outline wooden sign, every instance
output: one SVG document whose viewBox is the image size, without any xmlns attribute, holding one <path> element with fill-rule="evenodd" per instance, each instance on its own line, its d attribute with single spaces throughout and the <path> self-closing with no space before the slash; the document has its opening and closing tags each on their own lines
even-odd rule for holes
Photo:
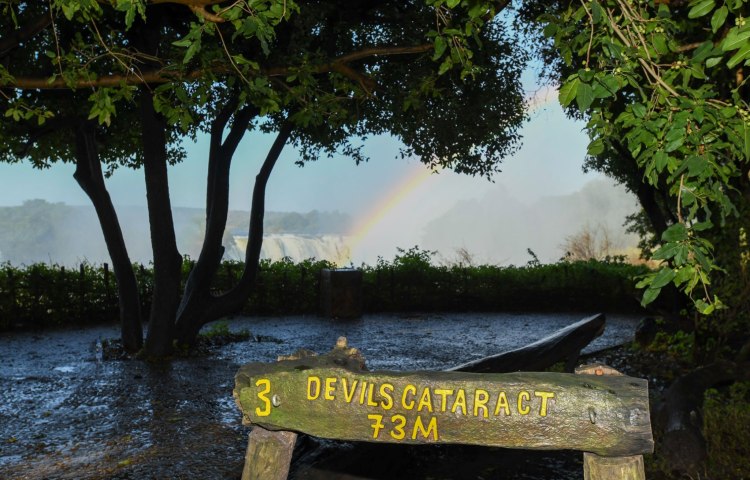
<svg viewBox="0 0 750 480">
<path fill-rule="evenodd" d="M 653 451 L 646 380 L 622 376 L 589 376 L 555 373 L 526 373 L 480 374 L 457 372 L 370 372 L 359 370 L 350 358 L 327 356 L 298 358 L 272 364 L 254 363 L 243 366 L 237 374 L 234 395 L 247 423 L 261 426 L 267 429 L 295 431 L 330 439 L 399 443 L 453 443 L 531 449 L 572 449 L 609 456 L 637 455 Z"/>
</svg>

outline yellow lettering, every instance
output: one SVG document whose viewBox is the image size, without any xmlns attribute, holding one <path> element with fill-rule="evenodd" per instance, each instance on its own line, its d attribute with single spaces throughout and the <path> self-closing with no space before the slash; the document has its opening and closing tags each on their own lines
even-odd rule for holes
<svg viewBox="0 0 750 480">
<path fill-rule="evenodd" d="M 368 386 L 367 401 L 367 406 L 377 406 L 379 405 L 375 402 L 374 401 L 373 396 L 374 384 L 369 384 Z"/>
<path fill-rule="evenodd" d="M 391 416 L 391 420 L 393 423 L 393 429 L 389 432 L 393 439 L 400 440 L 405 437 L 405 433 L 404 428 L 406 424 L 406 418 L 402 415 L 398 415 Z"/>
<path fill-rule="evenodd" d="M 335 390 L 335 384 L 337 380 L 336 378 L 326 378 L 325 383 L 324 398 L 328 400 L 334 400 L 335 398 L 334 394 Z"/>
<path fill-rule="evenodd" d="M 380 431 L 384 426 L 382 422 L 382 415 L 370 414 L 367 418 L 375 422 L 370 425 L 373 429 L 373 439 L 377 439 Z"/>
<path fill-rule="evenodd" d="M 351 403 L 353 399 L 358 383 L 358 380 L 353 380 L 351 387 L 351 391 L 347 389 L 348 385 L 348 379 L 344 376 L 341 381 L 344 394 L 344 398 L 347 403 Z"/>
<path fill-rule="evenodd" d="M 541 398 L 541 403 L 539 415 L 543 417 L 547 415 L 547 403 L 548 399 L 551 399 L 555 397 L 555 395 L 553 392 L 535 391 L 534 395 Z"/>
<path fill-rule="evenodd" d="M 483 412 L 482 416 L 487 419 L 489 415 L 487 406 L 486 405 L 489 399 L 489 395 L 487 391 L 478 388 L 475 392 L 473 406 L 473 414 L 475 417 L 479 416 L 478 412 L 481 408 Z"/>
<path fill-rule="evenodd" d="M 365 403 L 365 398 L 367 387 L 367 382 L 363 381 L 361 385 L 361 387 L 359 401 L 360 405 Z"/>
<path fill-rule="evenodd" d="M 461 408 L 463 412 L 463 415 L 467 415 L 466 401 L 465 392 L 463 389 L 459 389 L 456 394 L 456 397 L 452 406 L 451 411 L 452 413 L 456 413 L 457 409 Z"/>
<path fill-rule="evenodd" d="M 408 384 L 404 388 L 402 395 L 401 403 L 403 407 L 407 410 L 413 410 L 415 403 L 412 398 L 407 405 L 407 396 L 408 392 L 411 392 L 411 396 L 416 395 L 416 386 Z"/>
<path fill-rule="evenodd" d="M 441 397 L 441 412 L 446 412 L 447 401 L 446 397 L 450 395 L 453 395 L 453 390 L 440 389 L 436 389 L 434 392 Z"/>
<path fill-rule="evenodd" d="M 528 402 L 530 400 L 530 396 L 529 392 L 523 390 L 519 392 L 517 400 L 517 407 L 518 413 L 522 415 L 526 415 L 530 413 L 530 408 L 528 405 L 524 406 L 523 404 L 524 400 Z"/>
<path fill-rule="evenodd" d="M 496 407 L 494 411 L 494 415 L 497 416 L 499 413 L 501 408 L 503 408 L 506 416 L 510 415 L 510 410 L 509 405 L 505 391 L 501 391 L 498 395 Z"/>
<path fill-rule="evenodd" d="M 431 417 L 426 430 L 422 421 L 421 416 L 417 415 L 411 437 L 412 439 L 416 439 L 418 430 L 422 434 L 423 438 L 428 438 L 431 431 L 433 436 L 433 440 L 438 441 L 437 419 L 435 417 Z"/>
<path fill-rule="evenodd" d="M 256 381 L 255 385 L 259 387 L 264 384 L 265 388 L 257 394 L 258 397 L 264 404 L 263 410 L 258 406 L 255 411 L 257 416 L 261 417 L 270 415 L 271 409 L 271 403 L 267 396 L 271 389 L 270 380 L 266 379 L 260 379 Z"/>
<path fill-rule="evenodd" d="M 417 412 L 422 411 L 423 408 L 426 408 L 429 413 L 433 412 L 431 393 L 429 387 L 425 387 L 422 393 L 417 408 Z"/>
<path fill-rule="evenodd" d="M 307 384 L 307 400 L 314 400 L 318 398 L 320 394 L 321 386 L 321 382 L 319 377 L 315 376 L 309 376 Z M 313 392 L 313 387 L 315 388 L 314 393 Z"/>
<path fill-rule="evenodd" d="M 393 405 L 393 400 L 392 393 L 394 389 L 393 385 L 388 383 L 384 383 L 380 385 L 379 392 L 382 399 L 380 406 L 385 410 L 390 410 Z"/>
</svg>

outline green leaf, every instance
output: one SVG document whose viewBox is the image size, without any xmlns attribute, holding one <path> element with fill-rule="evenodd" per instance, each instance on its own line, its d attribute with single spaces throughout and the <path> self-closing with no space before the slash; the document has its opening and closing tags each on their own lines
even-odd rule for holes
<svg viewBox="0 0 750 480">
<path fill-rule="evenodd" d="M 643 118 L 646 114 L 647 111 L 646 106 L 640 103 L 636 103 L 632 105 L 632 110 L 634 115 L 638 118 Z"/>
<path fill-rule="evenodd" d="M 685 143 L 684 142 L 685 138 L 681 137 L 673 140 L 669 142 L 665 145 L 664 150 L 667 152 L 672 152 L 676 150 L 681 146 Z"/>
<path fill-rule="evenodd" d="M 715 7 L 715 0 L 702 0 L 693 6 L 688 13 L 688 17 L 691 19 L 698 18 L 707 14 Z"/>
<path fill-rule="evenodd" d="M 750 42 L 746 43 L 740 48 L 737 51 L 727 62 L 727 66 L 731 69 L 733 68 L 748 57 L 750 52 Z"/>
<path fill-rule="evenodd" d="M 600 137 L 589 144 L 587 150 L 588 155 L 594 156 L 602 154 L 605 150 L 605 146 L 603 141 Z"/>
<path fill-rule="evenodd" d="M 593 70 L 589 69 L 580 69 L 578 72 L 579 78 L 584 82 L 589 83 L 594 79 L 595 73 Z"/>
<path fill-rule="evenodd" d="M 721 61 L 722 57 L 711 57 L 713 58 L 708 58 L 706 61 L 706 65 L 709 69 L 717 65 Z"/>
<path fill-rule="evenodd" d="M 688 281 L 694 276 L 695 272 L 694 268 L 690 265 L 686 265 L 678 270 L 675 275 L 674 282 L 676 286 L 678 286 Z"/>
<path fill-rule="evenodd" d="M 669 157 L 663 150 L 658 150 L 660 151 L 655 152 L 652 158 L 652 161 L 658 171 L 661 171 L 668 165 Z"/>
<path fill-rule="evenodd" d="M 580 110 L 584 111 L 588 109 L 595 98 L 593 89 L 590 84 L 581 82 L 578 87 L 576 95 L 576 101 Z"/>
<path fill-rule="evenodd" d="M 653 278 L 650 285 L 649 289 L 659 289 L 665 286 L 672 281 L 675 277 L 675 271 L 671 268 L 667 267 L 663 267 Z"/>
<path fill-rule="evenodd" d="M 559 100 L 562 106 L 567 107 L 577 96 L 577 92 L 580 84 L 580 80 L 576 75 L 574 78 L 570 79 L 560 88 L 559 93 Z"/>
<path fill-rule="evenodd" d="M 678 252 L 681 247 L 680 243 L 667 243 L 659 248 L 651 257 L 654 260 L 666 260 L 671 258 L 675 256 Z"/>
<path fill-rule="evenodd" d="M 606 75 L 602 76 L 597 76 L 593 84 L 594 94 L 596 98 L 607 98 L 613 96 L 620 88 L 620 81 L 615 75 Z"/>
<path fill-rule="evenodd" d="M 664 34 L 658 34 L 653 37 L 653 44 L 654 48 L 658 54 L 663 55 L 668 53 L 669 51 L 666 38 Z"/>
<path fill-rule="evenodd" d="M 456 6 L 460 4 L 461 0 L 446 0 L 446 3 L 448 7 L 452 9 L 456 7 Z"/>
<path fill-rule="evenodd" d="M 684 224 L 680 223 L 677 223 L 670 226 L 662 235 L 662 240 L 666 242 L 677 242 L 687 240 L 688 236 L 688 231 Z"/>
<path fill-rule="evenodd" d="M 700 313 L 704 315 L 708 315 L 712 313 L 716 309 L 715 304 L 710 304 L 699 298 L 695 303 L 696 308 Z"/>
<path fill-rule="evenodd" d="M 647 305 L 653 302 L 658 296 L 660 292 L 661 288 L 649 288 L 644 291 L 644 293 L 641 301 L 641 305 L 645 307 Z"/>
<path fill-rule="evenodd" d="M 692 228 L 695 231 L 704 231 L 709 229 L 713 227 L 713 226 L 712 222 L 708 221 L 702 221 L 704 222 L 699 222 L 693 225 Z"/>
<path fill-rule="evenodd" d="M 724 52 L 728 51 L 735 50 L 739 48 L 749 40 L 750 36 L 750 30 L 747 29 L 743 30 L 739 30 L 736 26 L 730 30 L 723 42 L 721 47 Z"/>
<path fill-rule="evenodd" d="M 437 60 L 442 56 L 445 51 L 447 47 L 447 43 L 443 36 L 436 36 L 435 39 L 434 50 L 433 61 Z"/>
<path fill-rule="evenodd" d="M 709 164 L 703 157 L 699 156 L 690 156 L 685 163 L 689 176 L 699 176 L 705 171 Z"/>
<path fill-rule="evenodd" d="M 728 14 L 728 9 L 726 6 L 722 6 L 722 7 L 716 10 L 712 16 L 711 21 L 712 32 L 715 33 L 722 27 L 725 21 Z"/>
<path fill-rule="evenodd" d="M 453 64 L 452 60 L 451 60 L 450 56 L 447 56 L 441 64 L 438 70 L 438 75 L 441 75 L 445 73 L 452 68 Z"/>
</svg>

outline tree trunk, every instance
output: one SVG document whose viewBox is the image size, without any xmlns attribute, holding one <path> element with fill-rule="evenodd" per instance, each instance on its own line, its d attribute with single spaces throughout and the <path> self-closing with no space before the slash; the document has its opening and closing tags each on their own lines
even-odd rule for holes
<svg viewBox="0 0 750 480">
<path fill-rule="evenodd" d="M 91 200 L 97 214 L 117 282 L 121 329 L 121 337 L 124 349 L 132 353 L 141 349 L 143 342 L 143 335 L 141 321 L 140 302 L 136 278 L 130 261 L 117 215 L 105 185 L 100 162 L 95 142 L 95 127 L 88 122 L 82 122 L 75 131 L 76 161 L 76 169 L 74 177 L 79 185 Z"/>
<path fill-rule="evenodd" d="M 707 459 L 706 444 L 701 430 L 703 422 L 700 413 L 703 404 L 705 389 L 747 378 L 747 365 L 737 365 L 730 362 L 721 361 L 700 367 L 676 379 L 670 386 L 664 395 L 664 399 L 657 412 L 656 422 L 662 432 L 662 438 L 659 444 L 659 449 L 670 470 L 690 475 L 700 475 Z"/>
<path fill-rule="evenodd" d="M 661 238 L 661 236 L 668 227 L 667 219 L 659 206 L 655 197 L 655 189 L 644 181 L 640 182 L 636 192 L 637 197 L 649 220 L 657 238 Z"/>
<path fill-rule="evenodd" d="M 224 251 L 222 241 L 228 215 L 229 199 L 229 177 L 232 158 L 251 120 L 258 112 L 255 107 L 247 106 L 236 112 L 237 100 L 229 102 L 212 123 L 207 182 L 206 215 L 206 228 L 203 245 L 197 261 L 188 278 L 177 315 L 177 335 L 180 343 L 192 345 L 202 325 L 215 319 L 212 314 L 213 300 L 210 290 L 211 282 L 221 263 Z M 234 120 L 226 139 L 222 142 L 223 132 L 233 114 Z"/>
<path fill-rule="evenodd" d="M 245 266 L 241 278 L 230 292 L 214 298 L 207 290 L 209 285 L 204 283 L 204 293 L 188 308 L 190 300 L 184 301 L 180 311 L 179 326 L 176 337 L 179 344 L 190 346 L 194 345 L 198 332 L 204 324 L 239 311 L 245 303 L 255 283 L 263 238 L 263 223 L 265 207 L 265 190 L 270 175 L 292 131 L 291 125 L 287 122 L 281 128 L 256 178 L 253 193 L 249 231 L 249 239 L 245 257 Z M 220 187 L 214 190 L 213 199 L 208 200 L 209 204 L 214 203 L 211 212 L 225 211 L 227 207 L 224 194 L 219 191 L 223 189 L 223 182 L 217 178 L 213 185 Z M 220 243 L 223 227 L 217 237 Z M 195 295 L 194 291 L 185 294 Z M 226 176 L 229 170 L 227 165 Z"/>
<path fill-rule="evenodd" d="M 148 332 L 145 345 L 145 353 L 147 357 L 162 357 L 172 353 L 175 327 L 175 319 L 180 297 L 181 270 L 182 258 L 177 248 L 169 193 L 166 145 L 166 121 L 154 110 L 153 96 L 147 88 L 141 90 L 140 106 L 146 191 L 154 266 L 154 285 Z"/>
</svg>

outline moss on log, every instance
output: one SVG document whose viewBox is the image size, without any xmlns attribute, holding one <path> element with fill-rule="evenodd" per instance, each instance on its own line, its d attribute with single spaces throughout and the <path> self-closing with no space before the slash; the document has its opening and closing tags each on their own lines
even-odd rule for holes
<svg viewBox="0 0 750 480">
<path fill-rule="evenodd" d="M 236 375 L 235 398 L 242 411 L 245 422 L 273 430 L 289 430 L 331 439 L 399 443 L 453 443 L 529 449 L 572 449 L 609 456 L 624 456 L 650 453 L 653 449 L 649 412 L 647 384 L 645 380 L 621 376 L 585 376 L 555 373 L 526 373 L 480 374 L 457 372 L 365 372 L 355 349 L 347 349 L 344 344 L 328 355 L 318 357 L 300 355 L 274 364 L 254 363 L 243 366 Z"/>
</svg>

